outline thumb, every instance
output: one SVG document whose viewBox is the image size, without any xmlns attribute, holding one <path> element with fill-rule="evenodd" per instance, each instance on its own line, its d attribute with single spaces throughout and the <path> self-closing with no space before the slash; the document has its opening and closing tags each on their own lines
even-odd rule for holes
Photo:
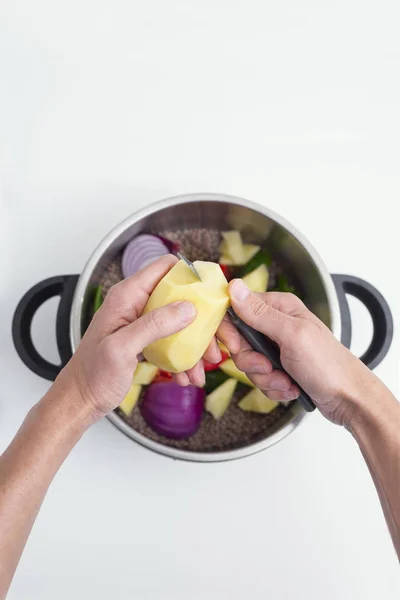
<svg viewBox="0 0 400 600">
<path fill-rule="evenodd" d="M 230 283 L 229 290 L 232 306 L 238 316 L 246 323 L 258 331 L 266 335 L 280 346 L 283 343 L 286 329 L 291 323 L 292 317 L 278 310 L 271 306 L 263 299 L 262 295 L 251 292 L 249 288 L 239 278 Z"/>
<path fill-rule="evenodd" d="M 163 338 L 178 332 L 190 324 L 196 318 L 196 308 L 191 302 L 185 301 L 179 301 L 154 310 L 146 314 L 127 326 L 120 329 L 112 335 L 114 342 L 129 360 L 135 359 L 138 354 L 142 352 L 145 347 L 156 340 Z"/>
</svg>

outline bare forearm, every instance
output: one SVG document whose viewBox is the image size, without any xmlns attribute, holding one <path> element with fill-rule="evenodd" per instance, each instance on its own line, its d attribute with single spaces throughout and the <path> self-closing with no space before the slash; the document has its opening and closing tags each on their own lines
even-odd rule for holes
<svg viewBox="0 0 400 600">
<path fill-rule="evenodd" d="M 90 423 L 90 417 L 69 392 L 56 384 L 49 392 L 29 413 L 15 438 L 0 459 L 0 599 L 5 597 L 29 534 L 51 481 L 64 460 Z"/>
<path fill-rule="evenodd" d="M 399 559 L 400 557 L 400 406 L 396 399 L 382 383 L 374 377 L 368 390 L 364 392 L 359 404 L 359 408 L 352 422 L 351 430 L 360 447 L 362 453 L 367 464 L 377 490 L 382 507 Z"/>
</svg>

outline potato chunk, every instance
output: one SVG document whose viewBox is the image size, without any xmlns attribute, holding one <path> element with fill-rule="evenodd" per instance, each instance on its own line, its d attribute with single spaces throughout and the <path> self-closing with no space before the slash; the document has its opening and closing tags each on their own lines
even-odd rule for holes
<svg viewBox="0 0 400 600">
<path fill-rule="evenodd" d="M 152 382 L 156 375 L 158 371 L 157 367 L 147 362 L 139 362 L 136 369 L 134 374 L 132 383 L 142 385 L 148 385 Z"/>
<path fill-rule="evenodd" d="M 216 420 L 220 419 L 227 410 L 232 399 L 238 382 L 236 379 L 230 378 L 218 387 L 206 397 L 205 409 L 211 413 Z"/>
<path fill-rule="evenodd" d="M 268 284 L 269 274 L 268 270 L 265 264 L 261 264 L 261 265 L 251 272 L 243 277 L 243 281 L 250 290 L 254 292 L 266 292 Z"/>
<path fill-rule="evenodd" d="M 259 389 L 255 388 L 246 395 L 238 404 L 239 408 L 245 411 L 255 412 L 259 413 L 268 414 L 277 407 L 279 403 L 265 396 Z"/>
<path fill-rule="evenodd" d="M 120 410 L 127 416 L 130 416 L 139 398 L 141 392 L 142 386 L 137 384 L 132 384 L 127 394 L 119 406 Z"/>
<path fill-rule="evenodd" d="M 236 379 L 241 382 L 251 387 L 254 387 L 254 385 L 244 372 L 240 371 L 236 366 L 232 359 L 228 359 L 220 364 L 220 369 L 230 377 Z"/>
</svg>

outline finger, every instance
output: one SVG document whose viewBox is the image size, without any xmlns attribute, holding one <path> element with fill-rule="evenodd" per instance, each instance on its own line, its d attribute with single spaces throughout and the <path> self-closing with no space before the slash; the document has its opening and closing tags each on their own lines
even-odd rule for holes
<svg viewBox="0 0 400 600">
<path fill-rule="evenodd" d="M 253 328 L 265 334 L 279 344 L 284 340 L 288 329 L 293 323 L 294 317 L 284 313 L 269 305 L 265 300 L 265 296 L 253 293 L 249 289 L 239 278 L 229 283 L 229 291 L 231 298 L 233 308 L 240 318 Z"/>
<path fill-rule="evenodd" d="M 220 362 L 222 358 L 221 352 L 219 347 L 218 346 L 217 340 L 214 336 L 208 347 L 205 353 L 203 358 L 208 361 L 215 364 Z"/>
<path fill-rule="evenodd" d="M 116 359 L 124 360 L 125 355 L 130 363 L 136 359 L 138 354 L 142 352 L 144 348 L 156 340 L 167 337 L 183 329 L 195 319 L 196 315 L 196 309 L 192 303 L 185 301 L 181 301 L 161 307 L 144 315 L 132 323 L 120 329 L 111 335 L 106 337 L 102 342 L 110 346 L 109 350 Z"/>
<path fill-rule="evenodd" d="M 232 324 L 227 314 L 222 321 L 218 329 L 217 333 L 217 337 L 228 349 L 231 354 L 235 354 L 240 351 L 241 343 L 241 337 L 236 327 Z"/>
<path fill-rule="evenodd" d="M 275 370 L 267 375 L 263 375 L 247 373 L 249 378 L 257 388 L 261 390 L 267 397 L 281 402 L 286 401 L 290 401 L 296 399 L 300 394 L 298 387 L 290 381 L 286 374 Z"/>
<path fill-rule="evenodd" d="M 239 353 L 235 354 L 231 354 L 231 356 L 239 370 L 240 370 L 246 373 L 257 374 L 269 374 L 272 370 L 272 364 L 266 357 L 255 351 L 243 340 Z"/>
<path fill-rule="evenodd" d="M 137 319 L 142 313 L 150 295 L 156 286 L 161 280 L 176 263 L 178 259 L 171 255 L 166 255 L 155 261 L 136 274 L 120 282 L 111 288 L 105 299 L 101 308 L 97 312 L 95 316 L 96 327 L 102 329 L 104 335 L 108 335 L 123 325 L 130 323 Z"/>
<path fill-rule="evenodd" d="M 293 385 L 290 379 L 286 374 L 281 371 L 274 370 L 267 374 L 262 374 L 247 372 L 246 373 L 255 386 L 263 390 L 269 390 L 280 391 L 285 392 L 290 390 L 293 386 Z"/>
<path fill-rule="evenodd" d="M 272 400 L 283 403 L 289 402 L 297 399 L 299 395 L 299 391 L 294 387 L 286 391 L 282 391 L 270 389 L 262 389 L 263 394 Z"/>
<path fill-rule="evenodd" d="M 273 292 L 271 291 L 258 294 L 260 298 L 273 308 L 288 315 L 295 316 L 301 316 L 305 312 L 309 311 L 299 297 L 294 294 L 287 292 Z"/>
<path fill-rule="evenodd" d="M 205 375 L 203 362 L 201 359 L 193 368 L 186 371 L 188 377 L 191 384 L 199 387 L 203 387 L 205 383 Z"/>
<path fill-rule="evenodd" d="M 316 322 L 321 326 L 321 322 L 316 315 L 309 310 L 298 296 L 294 294 L 286 292 L 264 292 L 257 295 L 271 307 L 289 316 L 303 318 Z"/>
<path fill-rule="evenodd" d="M 173 380 L 179 385 L 184 387 L 190 385 L 190 381 L 188 376 L 185 371 L 181 373 L 173 373 L 172 376 Z"/>
<path fill-rule="evenodd" d="M 254 373 L 270 373 L 272 370 L 272 364 L 266 357 L 253 350 L 249 343 L 241 336 L 234 325 L 230 322 L 223 321 L 217 333 L 218 336 L 227 347 L 230 352 L 232 358 L 239 369 L 245 372 Z"/>
</svg>

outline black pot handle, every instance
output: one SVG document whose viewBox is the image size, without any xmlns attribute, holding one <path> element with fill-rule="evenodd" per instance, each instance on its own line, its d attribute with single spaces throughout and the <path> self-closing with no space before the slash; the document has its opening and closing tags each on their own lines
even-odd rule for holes
<svg viewBox="0 0 400 600">
<path fill-rule="evenodd" d="M 49 278 L 38 283 L 29 290 L 21 299 L 14 314 L 12 326 L 12 333 L 14 344 L 18 354 L 27 367 L 43 378 L 53 381 L 72 356 L 69 328 L 71 307 L 74 293 L 79 275 L 63 275 Z M 53 364 L 44 359 L 37 351 L 32 341 L 31 328 L 33 317 L 40 306 L 46 301 L 54 296 L 61 296 L 57 314 L 56 325 L 56 339 L 61 361 L 60 365 Z"/>
<path fill-rule="evenodd" d="M 342 329 L 342 343 L 349 348 L 351 343 L 352 331 L 351 317 L 346 295 L 349 294 L 355 297 L 361 301 L 367 309 L 371 316 L 373 324 L 373 333 L 371 343 L 360 359 L 364 363 L 372 370 L 384 359 L 390 347 L 393 336 L 393 320 L 391 311 L 386 301 L 382 295 L 374 286 L 362 279 L 348 275 L 336 274 L 332 276 L 337 292 L 341 311 Z"/>
</svg>

